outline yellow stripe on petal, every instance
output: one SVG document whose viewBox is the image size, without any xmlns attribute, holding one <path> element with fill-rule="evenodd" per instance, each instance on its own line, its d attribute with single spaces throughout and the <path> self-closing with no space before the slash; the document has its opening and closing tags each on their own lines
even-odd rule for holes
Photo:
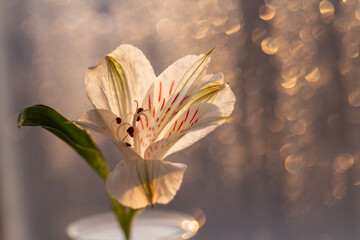
<svg viewBox="0 0 360 240">
<path fill-rule="evenodd" d="M 126 67 L 121 65 L 119 61 L 118 61 L 113 57 L 107 56 L 109 67 L 109 75 L 108 79 L 109 81 L 111 100 L 113 104 L 118 106 L 123 116 L 121 117 L 125 118 L 124 114 L 129 113 L 132 108 L 132 101 L 128 83 L 129 79 L 127 79 L 125 71 Z M 115 91 L 113 94 L 111 91 Z"/>
<path fill-rule="evenodd" d="M 224 86 L 225 85 L 217 82 L 213 82 L 208 84 L 207 85 L 196 92 L 193 97 L 190 101 L 188 105 L 189 106 L 204 102 L 212 102 L 216 96 L 216 94 L 218 94 L 220 90 L 222 90 Z"/>
</svg>

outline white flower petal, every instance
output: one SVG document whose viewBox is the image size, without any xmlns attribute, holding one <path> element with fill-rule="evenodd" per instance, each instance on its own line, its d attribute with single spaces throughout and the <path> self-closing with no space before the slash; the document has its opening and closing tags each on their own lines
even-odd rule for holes
<svg viewBox="0 0 360 240">
<path fill-rule="evenodd" d="M 134 148 L 127 145 L 126 144 L 126 143 L 119 141 L 115 142 L 115 143 L 122 153 L 126 160 L 132 160 L 141 159 L 141 155 L 140 157 L 135 151 Z"/>
<path fill-rule="evenodd" d="M 104 109 L 109 110 L 121 118 L 126 121 L 130 121 L 131 116 L 128 116 L 128 113 L 134 112 L 135 107 L 134 100 L 142 102 L 147 90 L 156 78 L 152 67 L 147 59 L 139 49 L 130 45 L 121 45 L 116 50 L 109 54 L 106 58 L 102 60 L 98 66 L 88 69 L 86 77 L 87 94 L 96 109 Z"/>
<path fill-rule="evenodd" d="M 176 116 L 178 118 L 178 116 L 184 115 L 184 112 L 188 111 L 191 106 L 201 103 L 210 102 L 219 107 L 221 113 L 220 116 L 229 116 L 233 110 L 235 99 L 235 97 L 228 85 L 228 84 L 224 83 L 224 77 L 222 73 L 218 73 L 216 74 L 209 74 L 204 77 L 203 83 L 201 87 L 195 92 L 187 104 L 180 110 Z M 166 125 L 156 139 L 160 139 L 168 137 L 170 131 L 176 121 L 180 121 L 175 118 Z M 227 104 L 226 106 L 222 106 L 225 105 L 216 102 L 218 98 L 222 99 L 221 101 Z M 226 98 L 227 94 L 233 97 L 231 99 L 227 97 Z M 224 108 L 224 111 L 221 109 Z"/>
<path fill-rule="evenodd" d="M 144 155 L 146 159 L 154 159 L 152 158 L 162 159 L 172 153 L 183 149 L 189 146 L 204 137 L 219 125 L 225 122 L 227 118 L 222 116 L 220 110 L 216 105 L 208 103 L 201 103 L 191 107 L 185 112 L 179 116 L 169 129 L 166 137 L 150 145 L 146 150 Z"/>
<path fill-rule="evenodd" d="M 186 167 L 186 165 L 178 163 L 171 163 L 166 161 L 156 160 L 149 160 L 140 159 L 136 160 L 125 160 L 119 163 L 113 171 L 109 175 L 106 182 L 107 192 L 113 197 L 119 201 L 123 205 L 135 209 L 143 208 L 147 206 L 157 203 L 165 204 L 171 201 L 180 187 Z"/>
<path fill-rule="evenodd" d="M 144 158 L 149 159 L 153 158 L 162 159 L 174 152 L 181 150 L 189 146 L 204 137 L 218 126 L 225 122 L 233 111 L 236 98 L 234 94 L 227 83 L 223 83 L 223 77 L 221 73 L 207 77 L 211 80 L 202 86 L 203 87 L 196 92 L 188 104 L 184 107 L 179 116 L 170 122 L 159 136 L 160 140 L 150 145 L 144 153 Z M 211 103 L 206 103 L 207 101 Z"/>
<path fill-rule="evenodd" d="M 203 84 L 206 69 L 210 61 L 210 55 L 212 51 L 208 53 L 209 54 L 196 56 L 192 55 L 181 58 L 168 67 L 156 80 L 151 86 L 144 99 L 142 107 L 150 110 L 147 114 L 146 128 L 138 129 L 143 140 L 142 149 L 146 148 L 148 145 L 156 140 L 161 131 L 166 125 L 186 104 L 199 87 Z"/>
<path fill-rule="evenodd" d="M 129 137 L 124 139 L 125 135 L 127 135 L 126 131 L 128 127 L 127 124 L 121 127 L 116 121 L 116 116 L 111 112 L 107 110 L 99 110 L 95 109 L 87 112 L 77 121 L 75 123 L 85 128 L 86 129 L 93 130 L 99 133 L 110 137 L 120 150 L 126 159 L 137 159 L 141 158 L 134 150 L 133 148 L 126 145 L 126 143 L 133 145 L 133 139 Z"/>
<path fill-rule="evenodd" d="M 177 151 L 179 151 L 189 146 L 204 137 L 218 126 L 222 124 L 228 120 L 234 108 L 236 98 L 234 94 L 230 88 L 229 84 L 226 83 L 222 85 L 222 89 L 215 94 L 211 99 L 210 103 L 202 103 L 193 105 L 189 108 L 189 115 L 192 116 L 190 113 L 198 108 L 200 112 L 201 105 L 209 105 L 216 106 L 216 110 L 214 107 L 205 107 L 209 109 L 203 117 L 199 117 L 198 123 L 191 125 L 194 121 L 191 123 L 189 128 L 184 127 L 184 131 L 185 135 L 175 142 L 171 149 L 165 153 L 162 157 L 164 158 L 169 155 Z M 185 112 L 178 118 L 182 120 L 184 116 L 186 116 L 187 112 Z M 171 131 L 171 127 L 170 129 L 167 131 Z"/>
<path fill-rule="evenodd" d="M 116 118 L 117 116 L 110 111 L 107 110 L 95 109 L 87 112 L 82 115 L 75 123 L 85 128 L 90 130 L 94 130 L 101 134 L 106 135 L 115 141 L 119 140 L 119 139 L 118 135 L 116 135 L 116 123 Z M 124 131 L 122 131 L 120 135 L 124 135 Z"/>
<path fill-rule="evenodd" d="M 226 118 L 213 118 L 211 119 L 207 119 L 207 122 L 203 123 L 199 122 L 195 127 L 195 125 L 192 127 L 186 130 L 186 134 L 183 135 L 179 134 L 179 136 L 183 136 L 180 139 L 176 140 L 172 147 L 161 157 L 165 158 L 175 152 L 179 151 L 188 147 L 195 143 L 203 138 L 211 132 L 217 127 L 222 124 L 226 121 Z M 174 138 L 178 137 L 175 134 Z"/>
<path fill-rule="evenodd" d="M 230 84 L 224 83 L 222 86 L 221 90 L 217 93 L 215 95 L 209 102 L 215 105 L 219 108 L 220 111 L 222 116 L 230 116 L 234 109 L 234 106 L 236 101 L 236 97 L 229 85 Z"/>
<path fill-rule="evenodd" d="M 117 59 L 125 69 L 126 76 L 131 85 L 134 94 L 133 98 L 140 103 L 144 100 L 145 95 L 149 88 L 156 78 L 153 68 L 148 60 L 141 50 L 131 45 L 121 45 L 109 55 Z"/>
</svg>

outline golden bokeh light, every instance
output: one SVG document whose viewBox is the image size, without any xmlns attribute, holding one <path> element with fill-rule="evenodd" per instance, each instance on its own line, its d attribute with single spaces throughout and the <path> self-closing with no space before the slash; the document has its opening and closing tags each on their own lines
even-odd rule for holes
<svg viewBox="0 0 360 240">
<path fill-rule="evenodd" d="M 307 125 L 305 121 L 302 119 L 300 119 L 294 123 L 291 129 L 291 132 L 297 135 L 303 135 L 305 133 Z"/>
<path fill-rule="evenodd" d="M 307 72 L 305 76 L 305 79 L 309 82 L 314 82 L 318 81 L 320 77 L 320 73 L 318 67 L 314 66 L 310 67 L 309 67 Z"/>
<path fill-rule="evenodd" d="M 263 20 L 270 20 L 274 17 L 275 13 L 275 9 L 269 7 L 265 5 L 262 5 L 259 9 L 259 17 Z"/>
<path fill-rule="evenodd" d="M 229 26 L 225 32 L 227 35 L 231 35 L 236 33 L 239 32 L 241 26 L 240 23 L 236 23 L 238 24 L 231 25 L 230 28 Z"/>
<path fill-rule="evenodd" d="M 269 37 L 270 38 L 265 38 L 261 43 L 261 47 L 264 53 L 271 55 L 276 53 L 278 51 L 279 47 L 274 39 Z"/>
<path fill-rule="evenodd" d="M 205 37 L 208 32 L 210 24 L 209 23 L 207 20 L 202 20 L 198 22 L 197 23 L 195 29 L 195 35 L 193 37 L 196 39 L 201 39 Z"/>
<path fill-rule="evenodd" d="M 353 166 L 354 162 L 354 160 L 353 156 L 349 153 L 342 153 L 337 156 L 333 163 L 333 166 L 336 172 L 340 172 L 341 173 L 349 169 Z"/>
<path fill-rule="evenodd" d="M 360 90 L 358 89 L 356 90 L 351 92 L 348 96 L 348 101 L 351 106 L 356 107 L 360 107 Z"/>
<path fill-rule="evenodd" d="M 175 34 L 176 25 L 174 21 L 172 19 L 168 18 L 163 18 L 159 20 L 156 25 L 156 30 L 160 37 L 165 38 L 163 39 L 168 39 L 174 36 Z"/>
<path fill-rule="evenodd" d="M 329 1 L 325 0 L 322 0 L 319 5 L 319 9 L 321 14 L 321 19 L 326 23 L 327 23 L 331 22 L 334 17 L 334 8 L 333 4 Z"/>
<path fill-rule="evenodd" d="M 293 1 L 285 0 L 264 0 L 264 4 L 259 7 L 258 12 L 259 18 L 263 22 L 255 24 L 251 34 L 252 42 L 259 46 L 263 52 L 270 55 L 271 61 L 270 65 L 276 69 L 272 72 L 263 65 L 256 70 L 259 77 L 272 79 L 271 86 L 264 80 L 264 89 L 258 88 L 253 91 L 244 91 L 251 96 L 256 96 L 262 94 L 276 96 L 276 103 L 266 108 L 267 104 L 258 106 L 254 103 L 254 108 L 261 108 L 266 117 L 265 122 L 266 129 L 272 134 L 269 138 L 272 146 L 276 146 L 279 151 L 273 151 L 280 155 L 282 165 L 286 171 L 284 195 L 288 198 L 286 210 L 290 221 L 298 222 L 296 217 L 304 215 L 311 215 L 311 209 L 315 209 L 320 205 L 314 202 L 315 197 L 312 192 L 319 185 L 324 186 L 319 192 L 322 199 L 322 204 L 328 207 L 333 207 L 347 196 L 348 186 L 345 175 L 354 172 L 357 162 L 354 153 L 340 153 L 343 147 L 354 144 L 358 146 L 356 134 L 351 132 L 348 122 L 355 124 L 360 123 L 360 115 L 357 109 L 360 105 L 360 85 L 358 81 L 358 59 L 360 51 L 359 29 L 360 23 L 360 2 L 351 0 L 335 2 L 328 0 L 297 0 Z M 319 129 L 319 119 L 327 110 L 327 123 L 323 130 Z M 256 118 L 247 118 L 249 125 L 243 125 L 249 128 L 261 127 Z M 323 99 L 324 92 L 329 90 L 336 95 Z M 359 184 L 360 173 L 355 179 L 351 184 Z M 275 153 L 265 153 L 265 155 L 275 159 Z M 329 138 L 317 134 L 324 130 Z M 337 101 L 345 95 L 347 102 Z M 311 181 L 320 180 L 312 187 Z M 257 99 L 266 101 L 266 97 L 262 96 Z M 338 133 L 342 131 L 347 132 L 344 136 Z M 335 135 L 339 140 L 330 140 Z M 261 75 L 262 71 L 270 74 Z M 336 101 L 336 108 L 331 108 Z M 316 177 L 313 172 L 320 172 Z M 255 85 L 248 83 L 247 87 Z M 332 181 L 325 182 L 325 178 Z M 330 150 L 327 145 L 333 146 Z M 337 147 L 333 142 L 339 143 Z"/>
<path fill-rule="evenodd" d="M 298 173 L 303 167 L 303 158 L 301 156 L 291 155 L 285 159 L 285 169 L 290 173 Z"/>
<path fill-rule="evenodd" d="M 345 58 L 341 58 L 343 59 L 339 59 L 336 63 L 336 66 L 340 74 L 345 75 L 346 75 L 350 72 L 352 65 L 352 64 L 349 59 Z"/>
<path fill-rule="evenodd" d="M 357 20 L 360 20 L 360 8 L 357 8 L 355 12 L 355 16 Z"/>
<path fill-rule="evenodd" d="M 348 57 L 353 58 L 357 58 L 359 55 L 359 47 L 357 46 L 348 46 L 345 48 L 345 52 Z"/>
<path fill-rule="evenodd" d="M 297 77 L 295 75 L 294 77 L 290 77 L 290 78 L 283 79 L 283 82 L 281 84 L 282 87 L 287 88 L 292 88 L 296 85 L 297 81 Z"/>
<path fill-rule="evenodd" d="M 292 154 L 296 153 L 298 149 L 299 148 L 295 145 L 297 144 L 291 143 L 287 143 L 283 145 L 280 149 L 280 153 L 281 157 L 285 160 L 286 158 Z"/>
</svg>

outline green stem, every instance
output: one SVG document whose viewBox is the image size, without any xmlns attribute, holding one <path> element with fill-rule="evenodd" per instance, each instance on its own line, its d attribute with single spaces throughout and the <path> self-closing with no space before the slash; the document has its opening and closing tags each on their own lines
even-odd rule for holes
<svg viewBox="0 0 360 240">
<path fill-rule="evenodd" d="M 112 198 L 111 200 L 113 209 L 115 213 L 120 226 L 122 229 L 125 236 L 125 240 L 130 240 L 131 238 L 131 229 L 132 223 L 135 218 L 136 214 L 139 210 L 140 209 L 134 210 L 136 209 L 127 208 L 123 206 L 116 200 Z"/>
</svg>

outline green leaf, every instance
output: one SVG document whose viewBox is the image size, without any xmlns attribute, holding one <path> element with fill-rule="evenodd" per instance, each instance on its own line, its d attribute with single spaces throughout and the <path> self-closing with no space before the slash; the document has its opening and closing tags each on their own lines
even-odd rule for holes
<svg viewBox="0 0 360 240">
<path fill-rule="evenodd" d="M 18 127 L 27 126 L 39 126 L 49 131 L 60 138 L 69 145 L 84 158 L 93 169 L 106 181 L 109 172 L 108 167 L 100 151 L 90 136 L 86 131 L 79 128 L 70 121 L 65 118 L 53 109 L 44 105 L 35 105 L 30 107 L 23 109 L 18 118 Z M 126 239 L 129 240 L 131 232 L 131 226 L 138 210 L 123 207 L 116 199 L 111 198 L 111 202 L 121 228 L 122 228 Z"/>
<path fill-rule="evenodd" d="M 30 107 L 23 109 L 18 118 L 18 127 L 27 126 L 39 126 L 49 131 L 61 139 L 69 145 L 84 158 L 91 167 L 104 179 L 106 179 L 108 175 L 108 167 L 100 151 L 90 136 L 86 131 L 79 128 L 74 124 L 65 118 L 53 109 L 44 105 L 35 105 Z"/>
</svg>

